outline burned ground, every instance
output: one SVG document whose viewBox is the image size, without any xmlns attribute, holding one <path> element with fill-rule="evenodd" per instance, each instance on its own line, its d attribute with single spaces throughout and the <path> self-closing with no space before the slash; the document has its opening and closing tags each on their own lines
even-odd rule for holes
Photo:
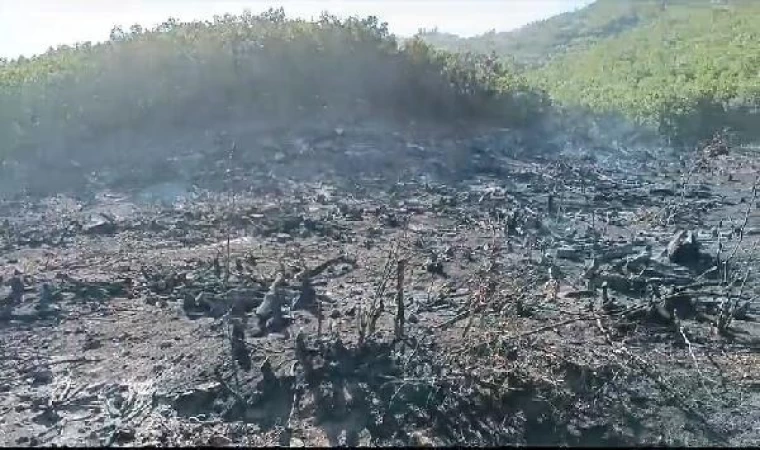
<svg viewBox="0 0 760 450">
<path fill-rule="evenodd" d="M 237 136 L 216 135 L 207 152 L 192 150 L 171 159 L 107 161 L 109 170 L 77 162 L 58 169 L 56 179 L 29 182 L 26 194 L 7 195 L 0 205 L 3 286 L 0 325 L 0 442 L 4 445 L 268 445 L 449 445 L 547 444 L 566 445 L 747 445 L 760 439 L 758 288 L 756 277 L 758 228 L 756 185 L 757 157 L 737 148 L 726 155 L 689 155 L 684 163 L 663 153 L 653 160 L 619 152 L 594 160 L 574 151 L 522 149 L 503 132 L 478 131 L 478 137 L 357 126 L 257 134 L 255 144 L 244 146 Z"/>
</svg>

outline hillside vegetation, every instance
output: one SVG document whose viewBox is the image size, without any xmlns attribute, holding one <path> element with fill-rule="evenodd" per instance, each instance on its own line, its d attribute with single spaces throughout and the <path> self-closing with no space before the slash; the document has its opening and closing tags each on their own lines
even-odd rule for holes
<svg viewBox="0 0 760 450">
<path fill-rule="evenodd" d="M 340 19 L 325 14 L 318 21 L 288 20 L 281 8 L 261 14 L 226 15 L 209 22 L 181 23 L 172 19 L 149 31 L 135 25 L 128 31 L 114 29 L 108 42 L 59 48 L 33 58 L 6 62 L 0 68 L 0 155 L 61 151 L 125 130 L 136 133 L 149 133 L 170 127 L 199 127 L 234 118 L 252 119 L 257 117 L 278 118 L 286 123 L 298 117 L 331 114 L 353 117 L 363 114 L 434 120 L 497 120 L 502 124 L 518 127 L 534 122 L 546 106 L 542 97 L 528 91 L 526 81 L 509 73 L 500 62 L 471 55 L 455 55 L 433 50 L 419 39 L 400 45 L 376 17 Z"/>
<path fill-rule="evenodd" d="M 491 32 L 469 38 L 463 38 L 436 30 L 424 31 L 419 34 L 422 39 L 436 47 L 455 52 L 495 53 L 513 60 L 517 65 L 528 68 L 539 67 L 566 53 L 586 49 L 601 41 L 620 34 L 653 20 L 661 9 L 659 5 L 645 1 L 602 0 L 577 11 L 564 13 L 547 19 L 535 22 L 511 32 Z"/>
<path fill-rule="evenodd" d="M 599 0 L 587 8 L 534 24 L 512 33 L 483 36 L 460 43 L 485 51 L 496 50 L 503 57 L 524 63 L 529 67 L 525 74 L 533 85 L 544 90 L 558 103 L 569 106 L 581 106 L 597 113 L 620 113 L 640 123 L 650 125 L 678 143 L 688 144 L 728 127 L 747 140 L 760 137 L 756 126 L 760 99 L 760 3 L 749 1 Z M 489 40 L 497 41 L 491 46 L 480 45 Z"/>
</svg>

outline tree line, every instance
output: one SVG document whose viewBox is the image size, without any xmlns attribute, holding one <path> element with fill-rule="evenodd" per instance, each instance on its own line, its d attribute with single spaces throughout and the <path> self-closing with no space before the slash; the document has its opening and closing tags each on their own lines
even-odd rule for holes
<svg viewBox="0 0 760 450">
<path fill-rule="evenodd" d="M 362 109 L 398 117 L 450 120 L 492 120 L 519 128 L 535 120 L 547 108 L 546 98 L 529 87 L 525 78 L 511 72 L 505 64 L 488 56 L 446 52 L 433 48 L 419 39 L 400 43 L 376 17 L 339 19 L 326 13 L 314 21 L 288 19 L 281 8 L 258 14 L 223 15 L 208 21 L 180 22 L 172 18 L 149 30 L 136 24 L 128 29 L 114 28 L 108 41 L 97 44 L 86 43 L 55 48 L 35 57 L 3 62 L 0 68 L 0 157 L 51 147 L 65 148 L 121 130 L 145 132 L 154 128 L 197 126 L 234 117 L 280 117 L 285 121 L 304 114 L 319 114 L 327 108 L 348 113 Z"/>
</svg>

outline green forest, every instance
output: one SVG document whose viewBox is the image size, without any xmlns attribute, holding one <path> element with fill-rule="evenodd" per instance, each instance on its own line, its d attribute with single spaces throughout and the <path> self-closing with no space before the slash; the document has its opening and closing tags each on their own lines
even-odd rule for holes
<svg viewBox="0 0 760 450">
<path fill-rule="evenodd" d="M 491 122 L 501 127 L 524 128 L 538 123 L 550 111 L 570 111 L 574 114 L 622 116 L 659 133 L 676 145 L 689 145 L 727 128 L 744 140 L 756 140 L 760 87 L 760 1 L 664 0 L 598 0 L 588 7 L 531 24 L 513 32 L 488 34 L 466 39 L 435 31 L 423 32 L 408 40 L 397 39 L 377 17 L 339 19 L 326 13 L 316 21 L 289 20 L 282 9 L 217 17 L 210 21 L 182 22 L 171 19 L 151 30 L 135 25 L 126 30 L 115 28 L 107 42 L 58 47 L 36 57 L 0 62 L 0 157 L 96 139 L 118 130 L 200 125 L 233 117 L 275 116 L 287 120 L 297 114 L 317 114 L 328 109 L 348 115 L 361 111 L 398 118 Z"/>
<path fill-rule="evenodd" d="M 571 52 L 586 49 L 601 41 L 625 32 L 656 17 L 661 8 L 653 2 L 621 0 L 598 0 L 590 6 L 577 11 L 564 13 L 526 26 L 510 32 L 491 32 L 470 38 L 461 38 L 455 35 L 432 30 L 419 32 L 419 36 L 431 45 L 454 52 L 495 53 L 512 61 L 521 68 L 533 68 L 543 65 L 561 55 Z"/>
<path fill-rule="evenodd" d="M 529 25 L 512 33 L 492 33 L 468 39 L 437 33 L 422 33 L 419 37 L 432 44 L 451 51 L 468 51 L 478 53 L 495 53 L 513 67 L 518 67 L 530 85 L 545 92 L 558 105 L 584 108 L 592 112 L 621 114 L 641 124 L 649 125 L 677 143 L 690 143 L 724 129 L 730 129 L 743 140 L 757 140 L 760 132 L 757 126 L 760 103 L 760 1 L 663 0 L 598 0 L 589 7 Z"/>
<path fill-rule="evenodd" d="M 384 115 L 398 119 L 493 121 L 515 127 L 529 126 L 546 110 L 547 98 L 531 92 L 524 78 L 509 72 L 504 64 L 486 56 L 436 51 L 418 38 L 400 44 L 377 17 L 339 19 L 326 13 L 316 21 L 288 20 L 283 9 L 273 9 L 258 15 L 248 13 L 215 17 L 213 21 L 180 22 L 172 19 L 150 30 L 135 24 L 128 30 L 114 28 L 107 43 L 63 46 L 34 57 L 2 62 L 0 69 L 0 157 L 48 148 L 64 148 L 125 129 L 148 134 L 159 128 L 203 126 L 235 118 L 278 117 L 287 122 L 301 115 L 334 113 L 349 117 L 358 114 Z"/>
</svg>

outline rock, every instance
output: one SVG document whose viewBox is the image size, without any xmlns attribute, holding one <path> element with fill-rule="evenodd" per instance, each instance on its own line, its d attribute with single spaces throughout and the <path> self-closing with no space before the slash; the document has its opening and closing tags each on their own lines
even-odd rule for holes
<svg viewBox="0 0 760 450">
<path fill-rule="evenodd" d="M 699 250 L 700 248 L 694 232 L 682 230 L 675 235 L 668 245 L 667 250 L 668 259 L 675 264 L 684 265 L 689 265 L 699 259 Z"/>
</svg>

